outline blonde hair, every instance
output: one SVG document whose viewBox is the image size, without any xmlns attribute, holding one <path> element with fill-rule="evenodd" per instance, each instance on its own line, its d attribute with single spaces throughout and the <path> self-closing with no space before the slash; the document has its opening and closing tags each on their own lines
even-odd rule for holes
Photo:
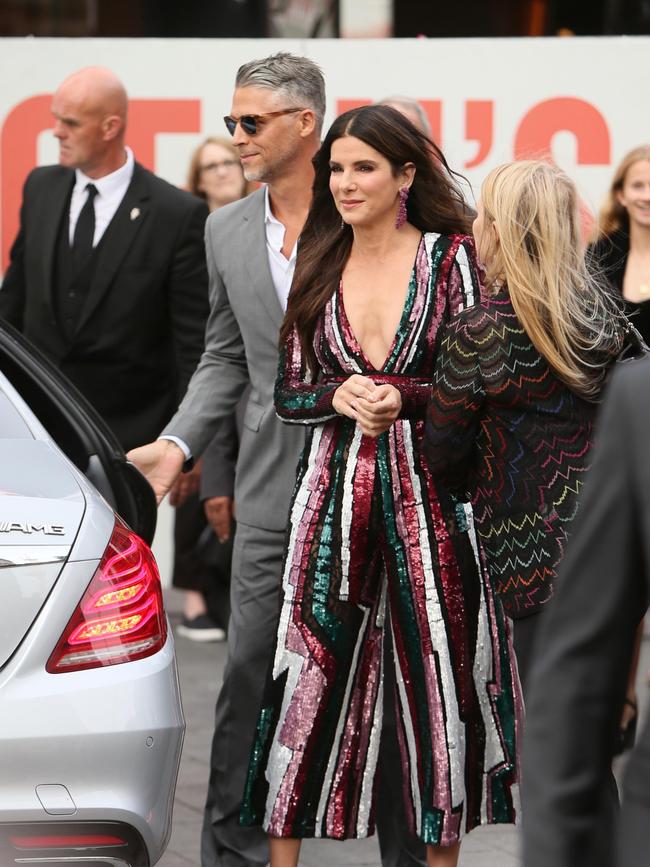
<svg viewBox="0 0 650 867">
<path fill-rule="evenodd" d="M 595 227 L 593 240 L 610 237 L 613 233 L 621 229 L 628 229 L 629 225 L 628 213 L 618 199 L 618 194 L 622 191 L 627 173 L 634 163 L 646 160 L 650 162 L 650 145 L 642 145 L 635 148 L 626 154 L 616 168 L 604 203 L 600 211 L 598 221 Z"/>
<path fill-rule="evenodd" d="M 598 396 L 610 361 L 623 346 L 624 317 L 611 291 L 598 284 L 587 268 L 581 233 L 578 193 L 573 182 L 562 170 L 545 161 L 529 160 L 502 165 L 491 171 L 483 184 L 481 198 L 485 221 L 493 223 L 499 240 L 494 240 L 486 276 L 487 284 L 505 279 L 515 314 L 535 347 L 554 371 L 573 391 L 590 400 Z"/>
<path fill-rule="evenodd" d="M 201 153 L 204 147 L 209 144 L 216 144 L 226 149 L 239 164 L 240 157 L 237 149 L 229 139 L 218 137 L 208 137 L 199 144 L 194 150 L 191 156 L 188 171 L 187 184 L 187 188 L 192 194 L 201 198 L 206 199 L 205 193 L 199 189 L 201 166 Z M 256 184 L 245 179 L 242 171 L 242 187 L 241 198 L 245 197 L 256 188 Z"/>
</svg>

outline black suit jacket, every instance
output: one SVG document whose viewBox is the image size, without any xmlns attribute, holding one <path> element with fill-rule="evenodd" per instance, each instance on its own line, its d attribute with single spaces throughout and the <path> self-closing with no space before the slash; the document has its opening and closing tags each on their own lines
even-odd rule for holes
<svg viewBox="0 0 650 867">
<path fill-rule="evenodd" d="M 600 796 L 607 781 L 614 735 L 620 716 L 637 624 L 645 612 L 650 588 L 650 458 L 647 433 L 650 428 L 650 358 L 618 365 L 599 420 L 592 466 L 584 488 L 581 505 L 556 586 L 556 597 L 549 606 L 539 632 L 537 664 L 532 671 L 523 770 L 525 867 L 633 867 L 648 863 L 650 850 L 650 728 L 646 725 L 630 760 L 625 778 L 621 822 L 621 853 L 615 857 L 615 828 L 601 834 Z"/>
<path fill-rule="evenodd" d="M 59 230 L 75 179 L 74 171 L 60 166 L 41 167 L 32 171 L 25 182 L 19 233 L 11 250 L 11 261 L 0 291 L 0 314 L 40 347 L 91 401 L 115 432 L 125 449 L 154 440 L 174 412 L 201 355 L 208 312 L 207 275 L 203 236 L 208 210 L 204 202 L 167 183 L 136 163 L 131 183 L 98 248 L 95 272 L 74 334 L 68 340 L 57 322 L 54 280 L 55 256 Z"/>
</svg>

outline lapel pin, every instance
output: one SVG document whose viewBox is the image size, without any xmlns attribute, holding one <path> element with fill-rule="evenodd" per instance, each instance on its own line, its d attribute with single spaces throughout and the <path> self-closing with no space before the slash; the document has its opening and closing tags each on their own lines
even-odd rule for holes
<svg viewBox="0 0 650 867">
<path fill-rule="evenodd" d="M 131 221 L 135 221 L 140 215 L 140 209 L 136 207 L 135 207 L 131 209 L 130 214 L 130 219 Z"/>
</svg>

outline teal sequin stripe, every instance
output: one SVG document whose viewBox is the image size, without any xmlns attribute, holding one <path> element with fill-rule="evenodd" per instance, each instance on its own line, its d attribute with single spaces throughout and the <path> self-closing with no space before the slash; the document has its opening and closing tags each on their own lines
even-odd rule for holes
<svg viewBox="0 0 650 867">
<path fill-rule="evenodd" d="M 243 801 L 240 814 L 240 823 L 247 826 L 259 824 L 262 817 L 258 815 L 255 806 L 254 792 L 262 775 L 262 765 L 273 720 L 274 711 L 273 707 L 264 707 L 260 712 L 256 728 L 254 741 L 251 751 Z"/>
</svg>

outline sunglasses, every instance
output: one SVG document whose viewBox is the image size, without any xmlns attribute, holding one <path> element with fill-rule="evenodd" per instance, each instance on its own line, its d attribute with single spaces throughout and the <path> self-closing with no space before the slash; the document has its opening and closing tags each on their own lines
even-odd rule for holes
<svg viewBox="0 0 650 867">
<path fill-rule="evenodd" d="M 258 115 L 244 115 L 239 118 L 235 118 L 231 116 L 225 116 L 224 121 L 230 135 L 233 136 L 237 126 L 239 124 L 244 132 L 250 135 L 255 135 L 259 132 L 258 125 L 262 124 L 271 118 L 292 113 L 303 111 L 303 108 L 289 108 L 281 110 Z"/>
</svg>

